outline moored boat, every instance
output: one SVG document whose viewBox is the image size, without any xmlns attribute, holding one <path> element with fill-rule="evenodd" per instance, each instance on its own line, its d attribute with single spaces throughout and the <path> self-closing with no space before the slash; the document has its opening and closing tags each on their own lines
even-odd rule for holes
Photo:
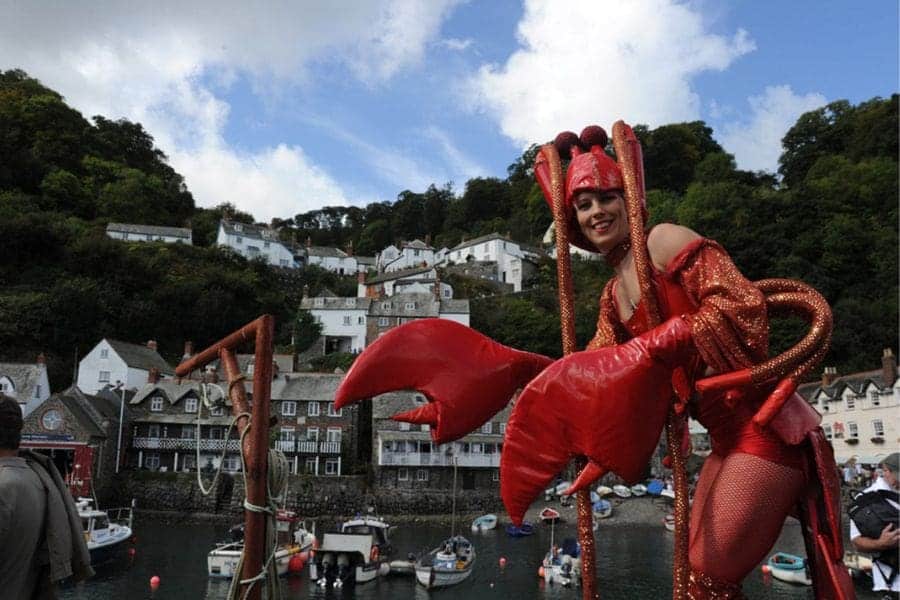
<svg viewBox="0 0 900 600">
<path fill-rule="evenodd" d="M 608 518 L 612 515 L 613 507 L 611 502 L 605 499 L 601 499 L 592 504 L 592 509 L 593 515 L 595 519 L 603 519 Z"/>
<path fill-rule="evenodd" d="M 477 518 L 472 522 L 471 529 L 474 532 L 484 531 L 493 529 L 496 527 L 498 519 L 495 514 L 486 514 Z"/>
<path fill-rule="evenodd" d="M 301 567 L 309 559 L 309 551 L 313 549 L 316 541 L 315 535 L 307 530 L 304 522 L 299 520 L 294 512 L 279 510 L 276 517 L 277 546 L 274 556 L 277 571 L 280 576 L 287 575 L 292 557 L 298 554 L 302 556 Z M 219 544 L 208 553 L 207 560 L 208 575 L 212 577 L 222 577 L 229 578 L 233 577 L 240 561 L 244 546 L 243 533 L 243 526 L 239 525 L 231 528 L 232 541 Z"/>
<path fill-rule="evenodd" d="M 596 488 L 596 493 L 602 498 L 613 494 L 613 490 L 610 486 L 601 485 Z"/>
<path fill-rule="evenodd" d="M 559 522 L 561 517 L 559 511 L 556 510 L 550 507 L 545 507 L 540 513 L 540 520 L 546 524 L 555 523 Z"/>
<path fill-rule="evenodd" d="M 617 496 L 621 498 L 627 498 L 631 497 L 632 493 L 631 489 L 624 485 L 614 485 L 613 488 L 613 493 Z"/>
<path fill-rule="evenodd" d="M 133 509 L 129 507 L 101 510 L 94 507 L 92 498 L 80 497 L 76 502 L 78 513 L 81 519 L 86 543 L 89 551 L 92 565 L 105 561 L 121 548 L 123 543 L 132 537 Z"/>
<path fill-rule="evenodd" d="M 388 557 L 392 551 L 389 535 L 390 525 L 378 517 L 358 515 L 341 525 L 340 532 L 324 534 L 321 545 L 310 563 L 310 578 L 317 581 L 320 586 L 332 586 L 338 588 L 350 584 L 360 584 L 372 581 L 377 577 L 389 574 L 391 570 Z"/>
<path fill-rule="evenodd" d="M 664 527 L 668 531 L 674 531 L 676 527 L 675 522 L 675 515 L 670 513 L 665 516 L 663 520 Z"/>
<path fill-rule="evenodd" d="M 767 564 L 769 571 L 774 578 L 787 582 L 796 584 L 809 586 L 813 583 L 807 572 L 806 559 L 800 556 L 790 554 L 782 552 L 778 552 L 770 557 Z"/>
<path fill-rule="evenodd" d="M 415 566 L 416 578 L 419 583 L 428 589 L 451 586 L 459 583 L 466 579 L 472 572 L 476 556 L 474 546 L 464 537 L 457 535 L 448 539 L 440 546 L 417 560 Z"/>
<path fill-rule="evenodd" d="M 647 492 L 647 486 L 643 484 L 634 484 L 630 489 L 633 496 L 638 497 L 645 495 Z"/>
<path fill-rule="evenodd" d="M 542 561 L 540 572 L 547 584 L 557 584 L 567 587 L 575 583 L 580 576 L 581 568 L 581 553 L 580 548 L 575 540 L 567 537 L 561 548 L 551 543 L 551 548 Z"/>
<path fill-rule="evenodd" d="M 520 526 L 516 526 L 510 523 L 505 527 L 507 534 L 511 537 L 523 537 L 532 535 L 534 532 L 534 525 L 524 520 Z"/>
<path fill-rule="evenodd" d="M 647 493 L 654 496 L 659 496 L 664 489 L 665 489 L 665 485 L 663 481 L 659 479 L 652 479 L 647 485 Z"/>
</svg>

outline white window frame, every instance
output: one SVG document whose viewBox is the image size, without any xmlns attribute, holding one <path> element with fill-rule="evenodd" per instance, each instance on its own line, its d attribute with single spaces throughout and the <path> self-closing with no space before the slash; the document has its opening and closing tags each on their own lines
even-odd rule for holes
<svg viewBox="0 0 900 600">
<path fill-rule="evenodd" d="M 384 327 L 389 326 L 389 319 L 386 317 L 379 317 L 378 322 L 378 326 L 380 327 Z"/>
<path fill-rule="evenodd" d="M 823 424 L 823 431 L 827 440 L 831 440 L 833 436 L 832 432 L 832 428 L 830 424 Z"/>
<path fill-rule="evenodd" d="M 430 432 L 430 425 L 426 423 L 422 423 L 420 428 L 422 432 Z"/>
<path fill-rule="evenodd" d="M 313 417 L 315 416 L 319 416 L 320 412 L 319 401 L 310 401 L 307 406 L 307 416 Z"/>
<path fill-rule="evenodd" d="M 292 426 L 282 426 L 279 431 L 278 437 L 279 441 L 286 442 L 294 442 L 296 438 L 296 429 Z"/>
<path fill-rule="evenodd" d="M 870 403 L 871 407 L 875 408 L 880 406 L 880 396 L 878 391 L 874 390 L 869 393 Z"/>
<path fill-rule="evenodd" d="M 152 412 L 162 412 L 163 408 L 164 400 L 162 396 L 155 395 L 151 397 L 150 410 Z"/>
<path fill-rule="evenodd" d="M 359 316 L 357 319 L 357 324 L 359 325 L 363 325 L 364 323 L 364 318 L 363 316 Z"/>
<path fill-rule="evenodd" d="M 326 442 L 334 442 L 341 443 L 342 435 L 342 429 L 340 428 L 330 427 L 326 429 Z"/>
<path fill-rule="evenodd" d="M 429 473 L 428 469 L 416 469 L 416 480 L 425 482 L 429 481 Z"/>
<path fill-rule="evenodd" d="M 847 433 L 848 439 L 858 439 L 859 435 L 858 426 L 856 422 L 847 422 Z"/>
<path fill-rule="evenodd" d="M 323 307 L 324 305 L 324 298 L 320 297 L 315 297 L 313 303 L 315 307 Z"/>
<path fill-rule="evenodd" d="M 405 303 L 404 308 L 406 310 L 415 310 L 416 308 L 416 303 L 414 302 L 409 302 Z"/>
<path fill-rule="evenodd" d="M 507 426 L 507 423 L 503 422 L 501 422 L 500 425 L 499 429 L 501 430 L 498 432 L 502 435 L 505 435 Z"/>
<path fill-rule="evenodd" d="M 345 307 L 355 307 L 356 305 L 356 298 L 350 297 L 349 297 L 345 299 Z"/>
<path fill-rule="evenodd" d="M 351 316 L 349 315 L 344 315 L 342 318 L 342 324 L 345 326 L 350 326 L 351 324 Z"/>
<path fill-rule="evenodd" d="M 152 452 L 154 453 L 147 453 L 144 459 L 144 467 L 150 470 L 154 471 L 159 470 L 161 462 L 159 453 Z"/>
<path fill-rule="evenodd" d="M 181 439 L 195 439 L 196 436 L 195 425 L 182 425 L 181 430 Z"/>
<path fill-rule="evenodd" d="M 399 468 L 397 472 L 397 477 L 398 481 L 409 481 L 409 470 L 406 468 Z"/>
<path fill-rule="evenodd" d="M 340 476 L 340 458 L 325 458 L 325 476 Z"/>
<path fill-rule="evenodd" d="M 392 303 L 389 301 L 385 302 L 382 302 L 381 308 L 384 310 L 390 310 L 392 307 Z"/>
<path fill-rule="evenodd" d="M 236 472 L 240 470 L 241 466 L 240 457 L 235 455 L 228 455 L 223 459 L 222 463 L 222 467 L 224 471 L 232 472 Z"/>
<path fill-rule="evenodd" d="M 109 350 L 106 348 L 104 348 L 100 350 L 100 358 L 103 359 L 107 359 L 108 357 Z"/>
<path fill-rule="evenodd" d="M 342 409 L 336 409 L 334 401 L 327 403 L 327 417 L 342 417 Z"/>
<path fill-rule="evenodd" d="M 470 446 L 470 453 L 475 454 L 484 454 L 484 444 L 479 442 L 473 442 Z"/>
<path fill-rule="evenodd" d="M 500 480 L 500 474 L 499 469 L 493 469 L 492 472 L 492 481 L 495 482 L 499 482 Z"/>
<path fill-rule="evenodd" d="M 306 436 L 307 441 L 312 441 L 319 442 L 319 427 L 307 427 Z"/>
<path fill-rule="evenodd" d="M 297 401 L 283 401 L 281 404 L 281 412 L 282 416 L 288 416 L 292 417 L 296 416 L 297 408 Z"/>
<path fill-rule="evenodd" d="M 308 474 L 316 474 L 317 470 L 318 462 L 318 457 L 307 457 L 304 464 L 304 472 Z"/>
<path fill-rule="evenodd" d="M 196 413 L 198 409 L 198 402 L 197 398 L 189 397 L 185 399 L 184 409 L 186 413 Z"/>
<path fill-rule="evenodd" d="M 882 419 L 876 419 L 872 421 L 874 435 L 877 437 L 884 437 L 884 427 Z"/>
<path fill-rule="evenodd" d="M 148 428 L 147 437 L 153 439 L 160 439 L 161 433 L 161 429 L 159 424 L 149 424 Z"/>
<path fill-rule="evenodd" d="M 410 429 L 410 423 L 404 421 L 400 421 L 399 424 L 399 430 L 402 431 L 409 431 Z"/>
<path fill-rule="evenodd" d="M 846 411 L 851 411 L 855 410 L 855 402 L 857 398 L 855 394 L 851 394 L 846 397 L 845 401 L 845 405 Z"/>
<path fill-rule="evenodd" d="M 104 371 L 100 370 L 98 374 L 98 382 L 103 383 L 108 383 L 110 380 L 110 371 Z"/>
<path fill-rule="evenodd" d="M 223 405 L 215 405 L 210 411 L 210 415 L 213 416 L 224 416 L 225 412 L 225 406 Z"/>
<path fill-rule="evenodd" d="M 487 434 L 492 434 L 493 432 L 493 425 L 491 421 L 487 421 L 489 422 L 484 423 L 481 428 L 481 432 Z"/>
</svg>

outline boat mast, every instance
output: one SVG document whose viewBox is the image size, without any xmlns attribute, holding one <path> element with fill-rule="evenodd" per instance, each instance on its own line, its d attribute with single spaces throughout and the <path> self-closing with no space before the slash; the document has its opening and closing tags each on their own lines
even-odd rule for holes
<svg viewBox="0 0 900 600">
<path fill-rule="evenodd" d="M 451 530 L 451 538 L 455 537 L 455 520 L 456 516 L 455 512 L 456 502 L 457 467 L 458 465 L 456 456 L 452 453 L 451 458 L 454 467 L 453 476 L 452 503 Z"/>
</svg>

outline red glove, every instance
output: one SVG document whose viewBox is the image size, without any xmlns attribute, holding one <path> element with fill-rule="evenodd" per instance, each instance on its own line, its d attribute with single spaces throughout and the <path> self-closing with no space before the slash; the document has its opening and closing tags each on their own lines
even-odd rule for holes
<svg viewBox="0 0 900 600">
<path fill-rule="evenodd" d="M 630 483 L 639 479 L 658 441 L 673 393 L 671 379 L 673 369 L 688 362 L 695 354 L 690 327 L 684 319 L 676 317 L 622 345 L 571 354 L 555 362 L 529 383 L 516 402 L 507 428 L 501 460 L 501 495 L 513 522 L 518 524 L 532 501 L 566 465 L 574 456 L 585 455 L 590 461 L 567 493 L 587 486 L 607 472 L 614 472 Z"/>
<path fill-rule="evenodd" d="M 418 408 L 392 416 L 395 420 L 431 425 L 431 438 L 439 445 L 457 439 L 477 429 L 507 405 L 512 395 L 553 361 L 549 357 L 516 350 L 498 343 L 466 326 L 444 319 L 421 319 L 393 329 L 376 340 L 357 358 L 336 392 L 335 407 L 339 408 L 356 401 L 392 391 L 416 389 L 425 394 L 430 402 Z"/>
</svg>

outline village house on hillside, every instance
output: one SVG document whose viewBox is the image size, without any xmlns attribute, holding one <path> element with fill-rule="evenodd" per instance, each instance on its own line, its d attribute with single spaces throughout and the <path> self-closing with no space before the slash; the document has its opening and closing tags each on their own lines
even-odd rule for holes
<svg viewBox="0 0 900 600">
<path fill-rule="evenodd" d="M 897 419 L 898 409 L 900 405 L 900 380 L 898 376 L 897 360 L 890 349 L 885 349 L 882 355 L 882 369 L 839 376 L 834 367 L 826 367 L 820 382 L 801 385 L 797 391 L 822 415 L 822 428 L 833 446 L 836 462 L 843 463 L 853 458 L 860 464 L 876 464 L 888 454 L 895 451 L 900 443 Z"/>
<path fill-rule="evenodd" d="M 499 474 L 500 456 L 510 410 L 509 405 L 483 425 L 480 430 L 451 443 L 438 446 L 432 442 L 429 425 L 417 425 L 391 420 L 392 415 L 416 408 L 428 401 L 424 396 L 415 392 L 395 392 L 377 396 L 372 402 L 372 448 L 375 486 L 386 488 L 397 488 L 411 491 L 429 489 L 452 490 L 454 459 L 458 465 L 459 487 L 464 490 L 471 489 L 499 490 Z"/>
<path fill-rule="evenodd" d="M 106 386 L 121 383 L 128 389 L 135 389 L 145 384 L 152 369 L 156 369 L 161 375 L 174 375 L 174 370 L 157 351 L 157 344 L 153 339 L 142 345 L 104 338 L 79 361 L 77 387 L 87 394 L 94 394 Z"/>
<path fill-rule="evenodd" d="M 545 254 L 541 250 L 512 240 L 496 232 L 470 240 L 462 242 L 447 252 L 446 259 L 448 265 L 462 265 L 469 263 L 492 267 L 480 270 L 481 276 L 503 283 L 512 285 L 512 292 L 521 292 L 524 284 L 535 271 L 539 260 Z M 455 272 L 452 266 L 448 270 Z"/>
<path fill-rule="evenodd" d="M 311 245 L 311 239 L 307 237 L 307 243 L 303 251 L 306 257 L 306 264 L 315 265 L 326 270 L 342 275 L 352 275 L 358 273 L 364 273 L 375 268 L 376 258 L 368 256 L 356 256 L 353 252 L 352 241 L 348 246 L 346 251 L 335 247 L 317 246 Z"/>
<path fill-rule="evenodd" d="M 432 266 L 419 266 L 375 275 L 367 278 L 361 272 L 358 277 L 357 296 L 361 298 L 378 298 L 403 293 L 426 293 L 438 290 L 438 295 L 444 299 L 453 299 L 453 287 L 446 283 L 441 281 L 436 268 Z"/>
<path fill-rule="evenodd" d="M 153 242 L 178 243 L 192 245 L 192 230 L 188 228 L 168 227 L 162 226 L 118 223 L 108 223 L 106 230 L 107 236 L 113 239 L 132 242 Z"/>
<path fill-rule="evenodd" d="M 28 416 L 34 409 L 50 397 L 50 388 L 44 355 L 40 354 L 34 363 L 0 363 L 0 392 L 17 400 L 23 412 L 23 416 Z"/>
<path fill-rule="evenodd" d="M 268 265 L 290 268 L 297 268 L 304 264 L 303 253 L 280 240 L 277 231 L 268 227 L 226 220 L 220 221 L 216 243 L 221 246 L 229 247 L 241 255 L 249 259 L 263 259 Z"/>
<path fill-rule="evenodd" d="M 398 271 L 412 268 L 433 266 L 439 262 L 434 249 L 430 244 L 430 239 L 426 238 L 425 242 L 417 239 L 400 242 L 398 247 L 394 245 L 389 245 L 376 255 L 376 268 L 379 273 Z"/>
</svg>

